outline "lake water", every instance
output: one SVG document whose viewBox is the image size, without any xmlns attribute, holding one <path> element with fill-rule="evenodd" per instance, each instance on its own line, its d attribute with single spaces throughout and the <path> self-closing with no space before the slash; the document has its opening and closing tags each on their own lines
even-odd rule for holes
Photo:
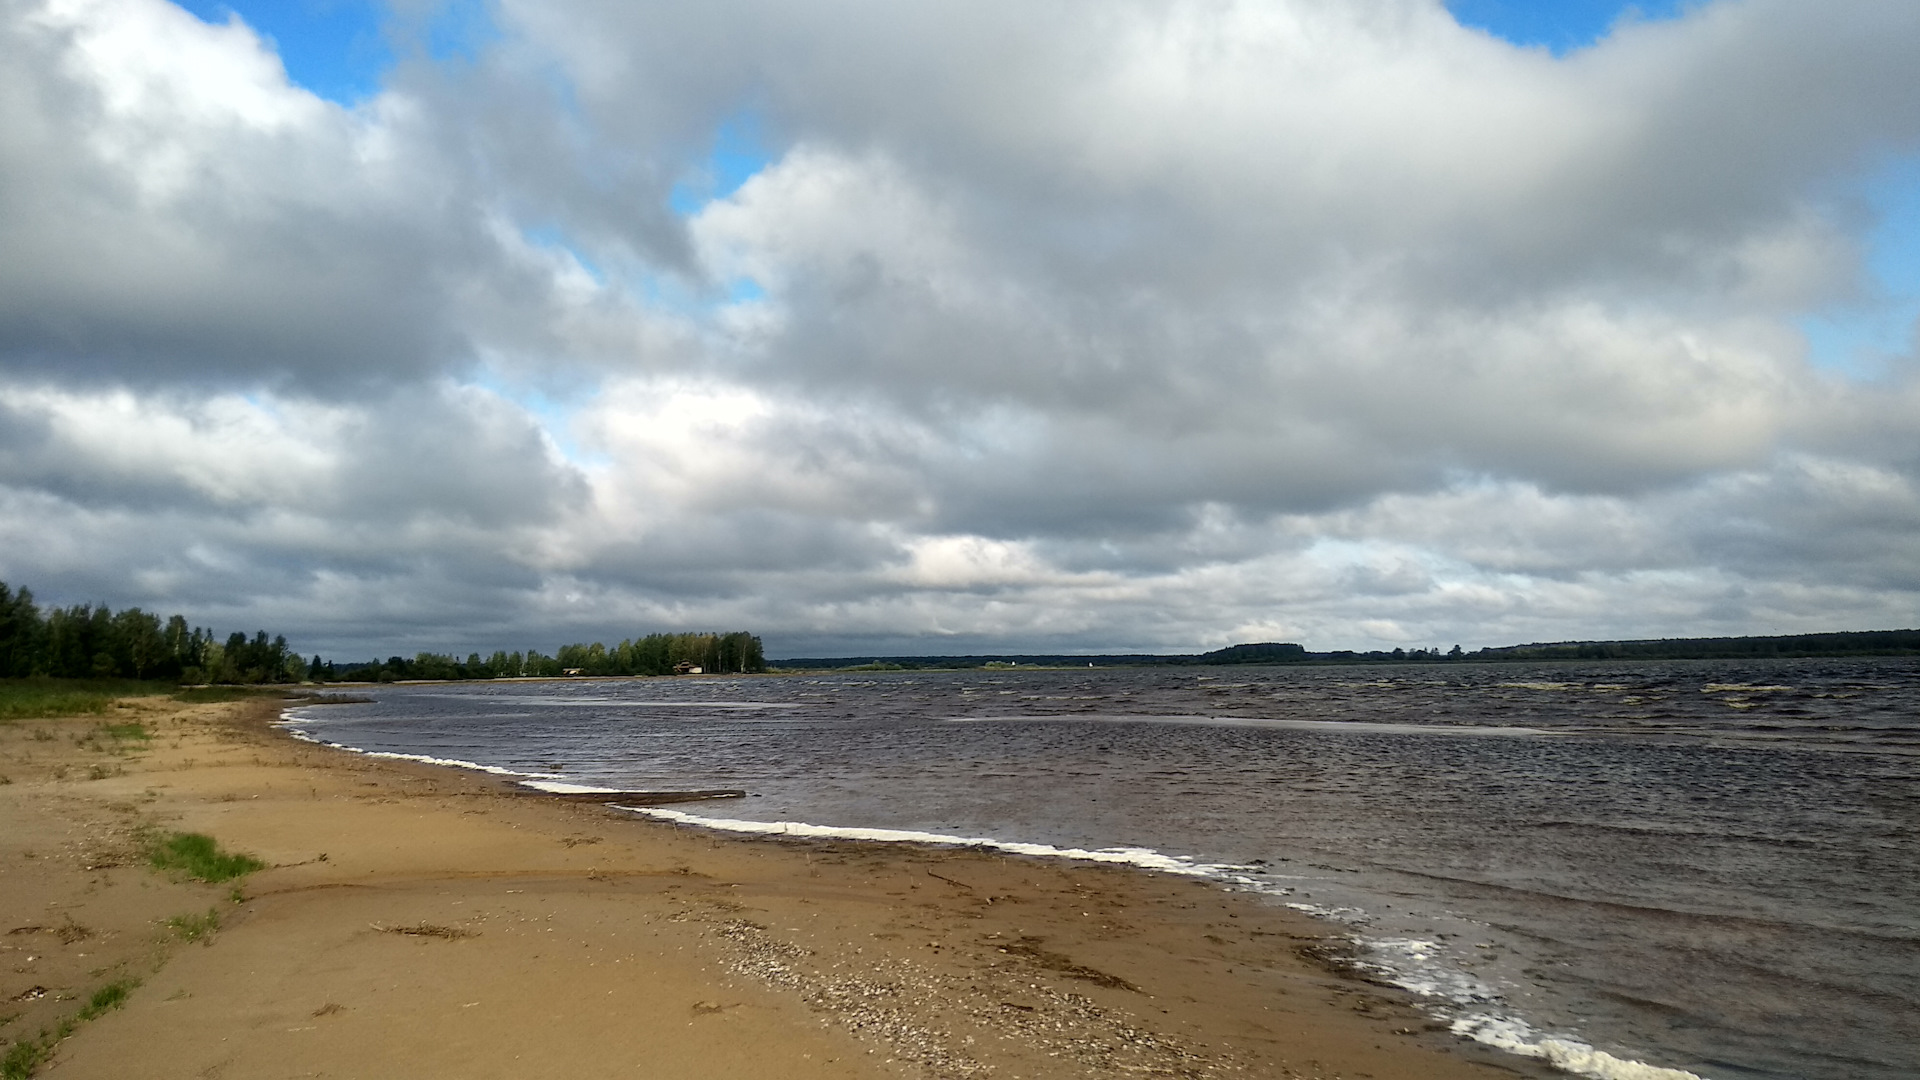
<svg viewBox="0 0 1920 1080">
<path fill-rule="evenodd" d="M 628 790 L 743 788 L 751 798 L 679 805 L 654 815 L 719 828 L 827 833 L 872 830 L 1084 851 L 1253 890 L 1347 924 L 1374 972 L 1415 991 L 1458 1032 L 1576 1073 L 1613 1078 L 1890 1080 L 1920 1076 L 1920 664 L 1906 659 L 1531 665 L 1330 666 L 929 672 L 380 687 L 373 702 L 298 708 L 288 718 L 305 737 L 358 749 L 479 765 L 533 781 Z"/>
</svg>

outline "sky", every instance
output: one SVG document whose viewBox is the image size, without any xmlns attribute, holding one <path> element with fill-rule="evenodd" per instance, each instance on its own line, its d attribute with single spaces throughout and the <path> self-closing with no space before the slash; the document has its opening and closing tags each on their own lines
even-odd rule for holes
<svg viewBox="0 0 1920 1080">
<path fill-rule="evenodd" d="M 1120 0 L 872 2 L 485 0 L 3 0 L 0 15 L 0 579 L 55 604 L 137 605 L 228 631 L 266 628 L 329 658 L 534 648 L 671 630 L 753 630 L 773 656 L 1197 650 L 1265 639 L 1352 650 L 1920 626 L 1920 362 L 1920 4 L 1862 1 Z"/>
</svg>

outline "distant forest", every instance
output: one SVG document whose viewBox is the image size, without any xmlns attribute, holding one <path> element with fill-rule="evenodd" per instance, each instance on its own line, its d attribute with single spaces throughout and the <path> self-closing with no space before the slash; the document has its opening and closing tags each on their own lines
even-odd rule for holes
<svg viewBox="0 0 1920 1080">
<path fill-rule="evenodd" d="M 1054 667 L 1118 667 L 1259 664 L 1360 661 L 1401 661 L 1430 662 L 1460 657 L 1457 645 L 1453 654 L 1424 650 L 1365 653 L 1313 653 L 1295 643 L 1253 643 L 1236 645 L 1203 654 L 999 654 L 937 656 L 877 656 L 834 658 L 798 658 L 773 661 L 774 667 L 792 669 L 934 670 L 1031 666 Z"/>
<path fill-rule="evenodd" d="M 306 675 L 313 681 L 365 681 L 388 682 L 406 679 L 457 680 L 511 677 L 610 676 L 658 676 L 696 669 L 704 673 L 754 673 L 767 671 L 761 638 L 744 631 L 725 633 L 657 633 L 609 647 L 601 643 L 565 645 L 552 657 L 536 651 L 510 653 L 498 650 L 486 659 L 473 652 L 462 662 L 452 655 L 423 652 L 410 659 L 399 656 L 359 663 L 337 665 L 315 658 Z"/>
<path fill-rule="evenodd" d="M 1446 652 L 1436 649 L 1313 652 L 1296 643 L 1248 643 L 1199 654 L 1030 654 L 926 656 L 867 656 L 775 660 L 775 667 L 792 669 L 937 670 L 1024 666 L 1073 667 L 1168 666 L 1315 663 L 1363 663 L 1416 664 L 1562 660 L 1787 658 L 1920 655 L 1920 629 L 1768 636 L 1567 642 L 1494 647 L 1467 652 L 1456 646 Z"/>
<path fill-rule="evenodd" d="M 1694 659 L 1784 657 L 1905 656 L 1920 655 L 1920 630 L 1842 632 L 1795 635 L 1573 642 L 1522 645 L 1482 649 L 1471 655 L 1475 660 L 1632 659 Z"/>
<path fill-rule="evenodd" d="M 135 606 L 116 613 L 106 606 L 80 605 L 41 612 L 27 588 L 14 591 L 0 581 L 0 677 L 119 678 L 186 682 L 253 683 L 296 681 L 306 672 L 306 660 L 290 651 L 284 637 L 258 632 L 251 638 L 236 631 L 221 643 L 210 629 L 191 626 L 178 614 L 164 620 Z"/>
<path fill-rule="evenodd" d="M 582 675 L 664 675 L 695 669 L 710 673 L 753 673 L 767 670 L 761 639 L 747 632 L 654 634 L 609 646 L 599 643 L 565 645 L 555 655 L 498 651 L 484 660 L 475 652 L 462 662 L 454 656 L 424 652 L 412 657 L 339 664 L 295 653 L 282 635 L 232 633 L 222 642 L 210 629 L 190 626 L 184 616 L 161 617 L 134 607 L 115 612 L 104 604 L 40 610 L 28 588 L 15 591 L 0 581 L 0 678 L 119 678 L 189 683 L 253 684 L 289 682 L 435 680 Z"/>
</svg>

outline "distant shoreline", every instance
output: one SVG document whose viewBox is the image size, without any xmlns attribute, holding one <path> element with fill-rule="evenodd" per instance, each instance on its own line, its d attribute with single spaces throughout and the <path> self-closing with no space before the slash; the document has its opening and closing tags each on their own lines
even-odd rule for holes
<svg viewBox="0 0 1920 1080">
<path fill-rule="evenodd" d="M 767 662 L 772 670 L 954 670 L 978 668 L 1048 668 L 1318 664 L 1424 664 L 1571 661 L 1853 658 L 1920 656 L 1920 629 L 1756 636 L 1574 641 L 1487 647 L 1475 651 L 1395 650 L 1313 652 L 1293 643 L 1249 643 L 1201 654 L 971 654 L 944 656 L 863 656 L 772 659 Z"/>
</svg>

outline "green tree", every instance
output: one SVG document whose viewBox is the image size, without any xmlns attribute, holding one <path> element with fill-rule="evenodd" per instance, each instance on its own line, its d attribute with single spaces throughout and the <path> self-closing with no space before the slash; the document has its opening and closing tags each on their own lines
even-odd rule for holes
<svg viewBox="0 0 1920 1080">
<path fill-rule="evenodd" d="M 144 679 L 156 674 L 172 674 L 172 652 L 158 617 L 135 607 L 126 609 L 113 618 L 114 630 L 130 671 L 122 672 L 135 678 Z"/>
<path fill-rule="evenodd" d="M 4 582 L 0 582 L 0 677 L 21 677 L 32 674 L 44 650 L 45 626 L 30 590 L 23 588 L 13 593 Z"/>
</svg>

